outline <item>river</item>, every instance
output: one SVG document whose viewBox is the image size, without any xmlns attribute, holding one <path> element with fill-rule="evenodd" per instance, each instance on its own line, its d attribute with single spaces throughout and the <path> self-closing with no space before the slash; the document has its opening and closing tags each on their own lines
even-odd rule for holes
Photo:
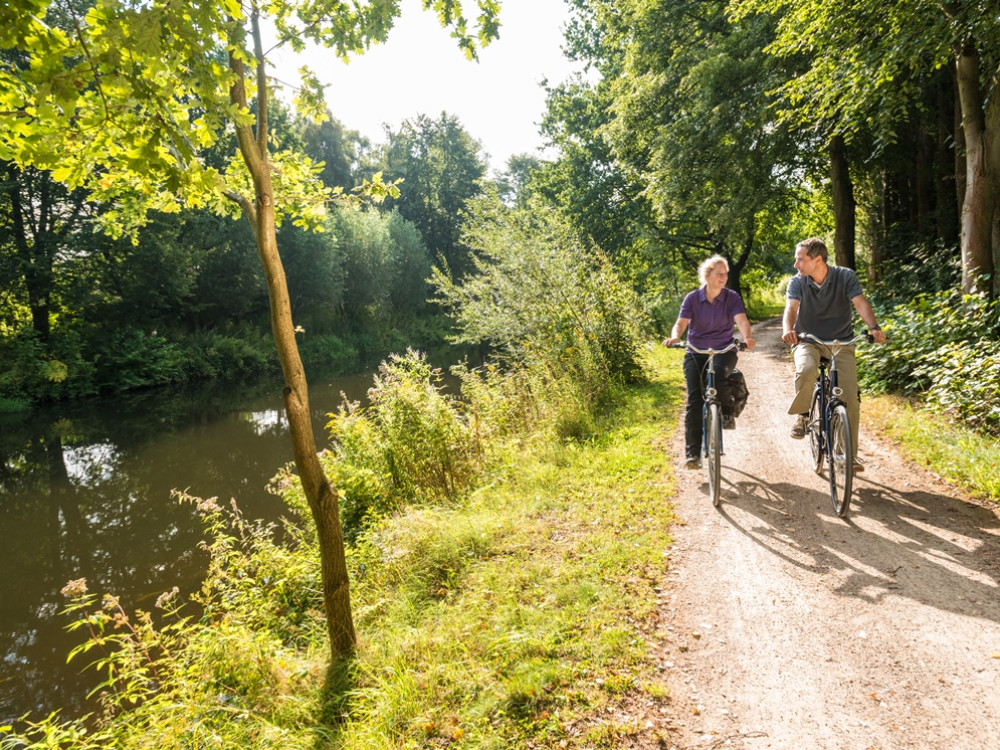
<svg viewBox="0 0 1000 750">
<path fill-rule="evenodd" d="M 86 578 L 90 592 L 115 594 L 130 615 L 138 608 L 152 611 L 157 596 L 177 585 L 183 590 L 195 589 L 203 577 L 207 556 L 197 547 L 203 537 L 195 509 L 170 497 L 175 488 L 203 498 L 217 497 L 222 505 L 234 498 L 248 518 L 278 519 L 285 510 L 279 498 L 265 491 L 268 482 L 292 457 L 279 381 L 248 386 L 214 382 L 191 387 L 163 389 L 53 407 L 27 415 L 0 415 L 0 697 L 0 726 L 28 712 L 38 719 L 59 708 L 66 719 L 95 709 L 84 697 L 97 680 L 93 670 L 80 671 L 90 659 L 85 655 L 66 663 L 70 649 L 81 642 L 81 633 L 66 633 L 65 601 L 59 590 L 71 579 Z M 317 441 L 325 446 L 327 414 L 335 410 L 345 396 L 361 400 L 373 380 L 367 376 L 310 379 L 310 399 Z"/>
</svg>

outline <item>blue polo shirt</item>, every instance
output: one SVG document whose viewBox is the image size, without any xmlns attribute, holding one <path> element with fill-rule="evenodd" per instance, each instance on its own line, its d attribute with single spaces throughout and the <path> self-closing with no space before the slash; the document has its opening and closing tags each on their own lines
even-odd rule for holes
<svg viewBox="0 0 1000 750">
<path fill-rule="evenodd" d="M 705 286 L 686 295 L 681 306 L 679 317 L 690 321 L 687 339 L 694 346 L 702 349 L 723 348 L 733 341 L 734 316 L 746 313 L 742 299 L 736 291 L 724 287 L 712 303 L 707 300 Z"/>
</svg>

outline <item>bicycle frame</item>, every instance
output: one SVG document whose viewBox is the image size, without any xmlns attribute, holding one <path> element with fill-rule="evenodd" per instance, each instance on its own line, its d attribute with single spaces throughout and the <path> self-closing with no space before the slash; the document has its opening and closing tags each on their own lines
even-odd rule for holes
<svg viewBox="0 0 1000 750">
<path fill-rule="evenodd" d="M 721 425 L 721 406 L 716 385 L 715 357 L 737 349 L 745 350 L 745 343 L 734 341 L 722 349 L 700 349 L 687 342 L 685 344 L 686 348 L 694 353 L 708 356 L 703 389 L 702 422 L 702 455 L 707 459 L 710 495 L 714 506 L 718 505 L 721 497 L 721 470 L 720 457 L 724 452 Z M 709 415 L 714 412 L 715 417 L 711 420 Z"/>
<path fill-rule="evenodd" d="M 809 334 L 799 334 L 800 340 L 825 347 L 830 354 L 828 367 L 826 357 L 820 357 L 818 377 L 814 389 L 814 402 L 818 400 L 818 430 L 810 423 L 809 428 L 813 452 L 814 470 L 820 474 L 825 460 L 828 465 L 831 497 L 836 515 L 842 517 L 847 515 L 853 475 L 853 455 L 843 456 L 845 464 L 841 471 L 843 475 L 841 490 L 838 494 L 836 464 L 837 458 L 831 436 L 833 415 L 842 407 L 846 408 L 839 382 L 837 358 L 841 350 L 860 341 L 873 340 L 870 334 L 857 336 L 847 341 L 825 341 Z M 850 432 L 849 419 L 844 429 Z M 853 454 L 853 446 L 848 439 L 848 443 Z"/>
<path fill-rule="evenodd" d="M 702 410 L 703 428 L 707 417 L 707 413 L 709 404 L 719 404 L 718 393 L 715 381 L 716 374 L 714 360 L 717 355 L 724 354 L 737 349 L 742 350 L 746 347 L 744 343 L 735 341 L 721 349 L 709 349 L 703 350 L 693 346 L 689 342 L 685 342 L 685 348 L 695 353 L 708 356 L 703 392 L 703 406 Z M 707 456 L 708 452 L 707 434 L 703 434 L 703 455 Z"/>
</svg>

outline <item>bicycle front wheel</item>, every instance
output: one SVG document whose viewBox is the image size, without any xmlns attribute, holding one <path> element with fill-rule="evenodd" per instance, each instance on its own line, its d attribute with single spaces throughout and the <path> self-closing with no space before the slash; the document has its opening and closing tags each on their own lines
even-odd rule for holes
<svg viewBox="0 0 1000 750">
<path fill-rule="evenodd" d="M 721 499 L 721 456 L 722 434 L 722 420 L 720 404 L 711 403 L 706 407 L 705 442 L 710 496 L 714 506 L 718 506 Z"/>
<path fill-rule="evenodd" d="M 811 452 L 813 470 L 818 474 L 822 474 L 825 455 L 824 437 L 822 431 L 822 415 L 820 403 L 820 393 L 817 388 L 814 394 L 808 418 L 808 436 Z"/>
<path fill-rule="evenodd" d="M 829 448 L 830 490 L 834 512 L 839 517 L 845 517 L 848 513 L 853 480 L 853 447 L 849 419 L 846 408 L 843 404 L 836 404 L 830 416 Z"/>
</svg>

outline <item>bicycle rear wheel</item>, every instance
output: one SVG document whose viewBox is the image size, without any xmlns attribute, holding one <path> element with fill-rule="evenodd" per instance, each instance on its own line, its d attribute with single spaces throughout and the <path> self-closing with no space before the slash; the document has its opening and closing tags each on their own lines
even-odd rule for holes
<svg viewBox="0 0 1000 750">
<path fill-rule="evenodd" d="M 808 434 L 813 468 L 816 473 L 821 475 L 823 471 L 825 452 L 824 437 L 822 431 L 822 416 L 820 404 L 820 393 L 817 388 L 814 394 L 808 418 Z"/>
<path fill-rule="evenodd" d="M 711 403 L 706 406 L 705 435 L 705 443 L 708 472 L 710 497 L 714 506 L 718 506 L 721 499 L 721 456 L 722 434 L 722 420 L 720 404 Z"/>
<path fill-rule="evenodd" d="M 837 404 L 831 413 L 829 438 L 830 490 L 834 511 L 838 517 L 845 517 L 848 513 L 853 480 L 853 448 L 849 420 L 846 408 L 843 404 Z"/>
</svg>

